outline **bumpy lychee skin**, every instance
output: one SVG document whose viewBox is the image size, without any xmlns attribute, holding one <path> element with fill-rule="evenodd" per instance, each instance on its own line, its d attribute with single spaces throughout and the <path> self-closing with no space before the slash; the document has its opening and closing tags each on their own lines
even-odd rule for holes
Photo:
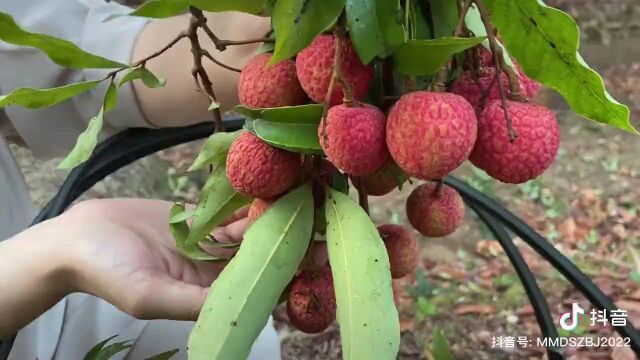
<svg viewBox="0 0 640 360">
<path fill-rule="evenodd" d="M 247 216 L 249 223 L 253 223 L 256 219 L 266 212 L 271 205 L 278 199 L 276 198 L 266 199 L 256 198 L 251 204 L 249 208 Z"/>
<path fill-rule="evenodd" d="M 473 107 L 462 97 L 455 94 L 418 91 L 404 95 L 396 103 L 391 110 L 388 118 L 386 132 L 386 139 L 390 154 L 398 165 L 411 176 L 426 180 L 439 179 L 455 169 L 466 160 L 475 142 L 477 130 L 477 121 Z"/>
<path fill-rule="evenodd" d="M 555 116 L 551 110 L 539 104 L 508 101 L 508 108 L 512 125 L 518 136 L 514 142 L 510 142 L 503 109 L 500 100 L 490 102 L 479 118 L 478 138 L 470 157 L 471 162 L 476 166 L 484 170 L 492 177 L 507 183 L 522 183 L 535 178 L 544 172 L 551 164 L 555 158 L 559 146 L 560 136 L 559 127 Z"/>
<path fill-rule="evenodd" d="M 383 240 L 388 253 L 392 278 L 396 279 L 401 278 L 413 272 L 418 263 L 419 257 L 419 246 L 412 230 L 403 226 L 394 224 L 385 224 L 377 228 Z"/>
<path fill-rule="evenodd" d="M 307 97 L 300 84 L 296 75 L 295 64 L 293 60 L 285 60 L 271 66 L 267 65 L 271 58 L 271 54 L 260 54 L 251 59 L 248 63 L 242 70 L 238 85 L 238 91 L 240 103 L 251 108 L 264 108 L 296 105 L 300 105 L 307 101 Z"/>
<path fill-rule="evenodd" d="M 300 159 L 299 155 L 270 146 L 262 141 L 250 132 L 244 132 L 234 141 L 229 150 L 226 167 L 228 179 L 233 187 L 239 192 L 246 195 L 261 198 L 271 198 L 281 194 L 291 188 L 298 177 L 300 166 Z"/>
<path fill-rule="evenodd" d="M 335 37 L 331 35 L 320 35 L 314 39 L 310 45 L 299 53 L 296 58 L 296 69 L 298 78 L 303 89 L 314 102 L 319 103 L 324 102 L 328 89 L 333 69 L 335 50 Z M 360 99 L 366 95 L 373 78 L 373 66 L 363 64 L 360 60 L 355 49 L 349 40 L 344 40 L 341 44 L 342 51 L 341 56 L 341 67 L 342 77 L 352 86 L 354 99 Z M 342 102 L 344 95 L 341 84 L 336 83 L 331 96 L 330 105 L 335 105 Z"/>
<path fill-rule="evenodd" d="M 414 189 L 407 199 L 406 206 L 406 210 L 409 221 L 415 229 L 425 236 L 432 237 L 440 237 L 448 235 L 454 232 L 460 225 L 464 217 L 464 204 L 462 198 L 456 190 L 446 185 L 442 185 L 441 191 L 437 193 L 437 183 L 425 183 Z"/>
<path fill-rule="evenodd" d="M 383 166 L 372 174 L 361 178 L 363 188 L 368 195 L 375 196 L 382 196 L 387 194 L 402 184 L 406 178 L 402 172 L 394 162 L 390 159 L 388 159 Z"/>
<path fill-rule="evenodd" d="M 388 152 L 385 140 L 385 116 L 381 111 L 372 105 L 364 104 L 355 105 L 350 107 L 342 104 L 333 107 L 328 111 L 326 119 L 321 122 L 318 128 L 318 132 L 320 143 L 328 159 L 337 167 L 348 174 L 356 176 L 363 176 L 371 174 L 383 165 L 388 156 Z"/>
<path fill-rule="evenodd" d="M 307 333 L 318 333 L 323 331 L 336 319 L 336 303 L 333 283 L 331 271 L 327 266 L 319 270 L 305 270 L 295 277 L 292 281 L 287 304 L 287 312 L 289 319 L 294 326 L 300 330 Z"/>
</svg>

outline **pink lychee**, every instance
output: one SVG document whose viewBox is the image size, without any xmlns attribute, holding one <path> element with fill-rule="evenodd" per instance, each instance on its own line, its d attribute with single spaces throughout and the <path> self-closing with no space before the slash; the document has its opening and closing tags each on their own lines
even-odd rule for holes
<svg viewBox="0 0 640 360">
<path fill-rule="evenodd" d="M 292 187 L 296 181 L 300 170 L 300 155 L 270 146 L 248 131 L 241 134 L 230 147 L 226 164 L 227 176 L 232 186 L 240 193 L 259 198 L 271 198 L 283 193 Z"/>
<path fill-rule="evenodd" d="M 270 54 L 261 54 L 252 58 L 242 70 L 238 85 L 238 91 L 240 103 L 251 108 L 266 108 L 297 105 L 303 104 L 307 101 L 307 97 L 300 84 L 296 75 L 295 64 L 293 60 L 284 60 L 274 65 L 268 65 L 272 55 Z"/>
<path fill-rule="evenodd" d="M 323 331 L 336 319 L 336 303 L 333 283 L 331 271 L 327 266 L 319 270 L 304 270 L 292 280 L 287 305 L 287 312 L 289 319 L 294 326 L 300 330 L 307 333 L 318 333 Z"/>
<path fill-rule="evenodd" d="M 471 162 L 476 166 L 486 171 L 490 176 L 507 183 L 522 183 L 535 178 L 544 172 L 551 164 L 555 158 L 559 146 L 560 136 L 559 127 L 555 116 L 551 110 L 539 104 L 508 101 L 508 109 L 513 128 L 517 134 L 515 141 L 511 143 L 508 135 L 504 111 L 499 99 L 489 103 L 479 118 L 478 131 L 478 138 L 470 157 Z"/>
<path fill-rule="evenodd" d="M 318 128 L 318 134 L 321 146 L 329 160 L 337 167 L 348 174 L 356 176 L 363 176 L 371 174 L 383 165 L 388 156 L 387 147 L 385 141 L 385 116 L 378 108 L 367 104 L 359 104 L 352 106 L 342 104 L 330 108 L 324 121 L 323 119 Z"/>
<path fill-rule="evenodd" d="M 311 44 L 297 55 L 296 62 L 296 69 L 298 78 L 303 89 L 314 102 L 323 103 L 327 93 L 333 70 L 335 50 L 335 37 L 331 35 L 318 35 Z M 341 72 L 343 79 L 351 85 L 353 92 L 355 100 L 363 98 L 366 94 L 373 78 L 373 65 L 363 65 L 350 40 L 346 39 L 341 41 Z M 336 81 L 330 100 L 330 105 L 335 105 L 342 102 L 344 95 L 341 85 Z"/>
<path fill-rule="evenodd" d="M 415 188 L 407 199 L 406 206 L 407 217 L 414 228 L 422 234 L 429 237 L 440 237 L 448 235 L 454 232 L 460 225 L 464 217 L 464 204 L 462 198 L 456 190 L 448 186 L 443 184 L 439 192 L 436 183 L 425 183 Z"/>
<path fill-rule="evenodd" d="M 426 180 L 439 179 L 455 169 L 466 160 L 475 142 L 477 129 L 477 122 L 473 107 L 462 97 L 455 94 L 419 91 L 404 95 L 395 104 L 391 110 L 387 121 L 386 136 L 387 145 L 392 156 L 401 169 L 411 176 Z"/>
<path fill-rule="evenodd" d="M 400 225 L 392 224 L 386 224 L 378 227 L 378 230 L 384 242 L 388 254 L 390 265 L 391 275 L 394 279 L 403 277 L 413 272 L 419 261 L 419 249 L 417 241 L 412 230 Z"/>
</svg>

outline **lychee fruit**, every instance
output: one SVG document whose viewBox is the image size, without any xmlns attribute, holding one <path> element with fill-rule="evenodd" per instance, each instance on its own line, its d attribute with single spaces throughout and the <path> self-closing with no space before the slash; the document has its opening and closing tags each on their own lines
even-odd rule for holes
<svg viewBox="0 0 640 360">
<path fill-rule="evenodd" d="M 331 35 L 318 35 L 310 45 L 299 53 L 296 58 L 296 69 L 298 78 L 303 89 L 312 100 L 317 103 L 324 103 L 333 71 L 335 51 L 335 37 Z M 341 42 L 342 51 L 340 55 L 341 73 L 343 80 L 349 83 L 353 91 L 353 95 L 356 100 L 364 97 L 368 91 L 373 78 L 373 66 L 363 64 L 350 40 L 344 38 Z M 336 82 L 330 100 L 331 106 L 341 103 L 344 96 L 342 85 Z"/>
<path fill-rule="evenodd" d="M 229 150 L 226 167 L 228 179 L 233 187 L 239 192 L 249 196 L 267 199 L 281 194 L 290 189 L 296 181 L 300 170 L 300 155 L 270 146 L 248 131 L 243 133 L 234 141 Z"/>
<path fill-rule="evenodd" d="M 238 87 L 238 91 L 240 103 L 251 108 L 266 108 L 297 105 L 303 104 L 307 101 L 307 97 L 300 84 L 297 78 L 295 67 L 295 62 L 292 60 L 285 60 L 273 65 L 268 65 L 272 55 L 264 53 L 253 57 L 242 70 L 239 80 Z"/>
<path fill-rule="evenodd" d="M 419 261 L 419 250 L 418 243 L 412 231 L 404 226 L 393 224 L 385 224 L 377 228 L 384 242 L 388 254 L 392 278 L 397 279 L 405 276 L 413 272 Z"/>
<path fill-rule="evenodd" d="M 356 176 L 363 176 L 371 174 L 383 165 L 388 156 L 388 152 L 385 140 L 385 116 L 378 108 L 367 104 L 359 104 L 352 106 L 342 104 L 329 108 L 326 119 L 322 120 L 318 128 L 318 132 L 320 143 L 328 159 L 337 167 L 348 174 Z"/>
<path fill-rule="evenodd" d="M 318 333 L 323 331 L 336 319 L 336 302 L 331 271 L 327 266 L 319 270 L 304 270 L 292 280 L 291 286 L 287 303 L 287 312 L 289 319 L 294 326 L 300 330 L 307 333 Z"/>
<path fill-rule="evenodd" d="M 460 225 L 464 217 L 464 204 L 462 198 L 456 190 L 446 185 L 442 184 L 442 188 L 438 190 L 438 183 L 425 183 L 415 188 L 407 199 L 406 206 L 406 211 L 408 219 L 411 224 L 417 231 L 426 236 L 431 237 L 440 237 L 448 235 L 454 232 Z"/>
<path fill-rule="evenodd" d="M 507 183 L 522 183 L 535 178 L 544 172 L 551 164 L 555 158 L 559 146 L 560 136 L 559 127 L 555 116 L 551 110 L 539 104 L 508 101 L 508 109 L 513 128 L 517 134 L 515 141 L 511 142 L 508 134 L 505 116 L 502 104 L 498 99 L 487 105 L 479 118 L 478 133 L 478 138 L 470 157 L 471 162 L 476 166 L 486 171 L 491 177 Z"/>
<path fill-rule="evenodd" d="M 248 215 L 247 215 L 249 223 L 253 223 L 256 219 L 266 212 L 271 205 L 277 200 L 277 198 L 265 199 L 255 198 L 251 204 L 248 211 Z"/>
<path fill-rule="evenodd" d="M 386 132 L 386 141 L 391 155 L 400 168 L 411 176 L 427 180 L 440 179 L 455 169 L 466 160 L 475 142 L 477 130 L 477 122 L 474 110 L 470 103 L 458 94 L 418 91 L 403 96 L 397 101 L 391 110 L 388 118 Z M 360 146 L 367 146 L 366 142 Z"/>
<path fill-rule="evenodd" d="M 372 174 L 361 178 L 361 184 L 367 195 L 378 196 L 386 195 L 394 189 L 399 187 L 406 180 L 406 176 L 398 166 L 390 159 L 388 159 L 383 166 Z"/>
</svg>

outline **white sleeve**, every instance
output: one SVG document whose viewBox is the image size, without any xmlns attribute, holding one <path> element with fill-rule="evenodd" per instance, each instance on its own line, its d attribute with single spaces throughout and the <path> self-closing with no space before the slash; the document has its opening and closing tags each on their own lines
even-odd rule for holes
<svg viewBox="0 0 640 360">
<path fill-rule="evenodd" d="M 49 34 L 71 41 L 86 51 L 123 63 L 130 63 L 132 50 L 138 35 L 147 22 L 146 18 L 122 17 L 107 22 L 103 22 L 109 15 L 130 12 L 129 8 L 113 2 L 108 3 L 102 0 L 1 0 L 0 11 L 10 14 L 20 26 L 29 31 Z M 101 106 L 107 84 L 102 84 L 92 90 L 73 99 L 45 109 L 30 110 L 14 106 L 5 107 L 6 114 L 26 143 L 36 155 L 44 157 L 65 155 L 73 146 L 79 133 L 84 130 L 89 119 L 95 115 Z M 20 87 L 48 88 L 85 80 L 102 79 L 110 70 L 104 69 L 70 70 L 56 65 L 37 49 L 12 46 L 0 40 L 0 93 L 5 94 Z M 128 83 L 119 89 L 118 106 L 107 114 L 102 138 L 128 127 L 150 127 L 138 105 L 132 85 Z"/>
</svg>

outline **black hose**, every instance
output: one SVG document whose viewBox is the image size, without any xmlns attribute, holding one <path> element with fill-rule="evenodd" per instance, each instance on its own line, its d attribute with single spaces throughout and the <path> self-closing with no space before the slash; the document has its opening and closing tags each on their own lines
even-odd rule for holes
<svg viewBox="0 0 640 360">
<path fill-rule="evenodd" d="M 507 210 L 494 200 L 480 192 L 470 187 L 462 181 L 453 177 L 447 177 L 444 182 L 453 187 L 462 195 L 464 199 L 490 214 L 508 227 L 555 268 L 581 292 L 589 301 L 601 310 L 606 310 L 607 316 L 610 322 L 611 311 L 618 309 L 609 298 L 576 266 L 549 243 L 522 220 Z M 629 337 L 631 347 L 636 354 L 640 353 L 640 333 L 628 320 L 626 326 L 614 326 L 614 330 L 624 338 Z"/>
<path fill-rule="evenodd" d="M 467 202 L 467 204 L 489 228 L 501 245 L 514 268 L 526 292 L 532 306 L 543 337 L 554 339 L 558 338 L 558 333 L 548 304 L 543 294 L 536 281 L 535 276 L 530 269 L 521 254 L 519 250 L 513 242 L 508 232 L 501 223 L 471 202 Z M 549 360 L 564 360 L 565 356 L 564 351 L 560 348 L 553 346 L 548 346 L 547 351 Z"/>
</svg>

